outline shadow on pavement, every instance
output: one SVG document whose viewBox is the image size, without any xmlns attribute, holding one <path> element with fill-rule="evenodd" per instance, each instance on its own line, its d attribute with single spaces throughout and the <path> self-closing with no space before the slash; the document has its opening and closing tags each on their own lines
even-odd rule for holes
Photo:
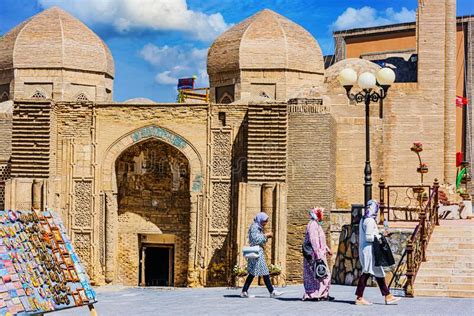
<svg viewBox="0 0 474 316">
<path fill-rule="evenodd" d="M 289 297 L 279 297 L 274 299 L 277 299 L 275 300 L 286 301 L 300 301 L 301 303 L 302 299 L 301 298 Z"/>
</svg>

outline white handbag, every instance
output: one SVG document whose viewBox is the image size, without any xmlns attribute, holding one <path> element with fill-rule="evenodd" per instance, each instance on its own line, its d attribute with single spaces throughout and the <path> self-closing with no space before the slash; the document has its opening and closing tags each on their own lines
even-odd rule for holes
<svg viewBox="0 0 474 316">
<path fill-rule="evenodd" d="M 259 255 L 260 247 L 258 246 L 244 246 L 242 252 L 243 250 L 243 256 L 248 259 L 252 259 L 259 258 L 260 254 Z"/>
</svg>

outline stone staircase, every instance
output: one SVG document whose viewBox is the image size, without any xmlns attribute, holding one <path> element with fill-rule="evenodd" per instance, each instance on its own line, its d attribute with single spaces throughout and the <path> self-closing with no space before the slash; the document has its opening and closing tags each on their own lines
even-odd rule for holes
<svg viewBox="0 0 474 316">
<path fill-rule="evenodd" d="M 428 245 L 426 256 L 427 261 L 422 263 L 415 280 L 415 296 L 467 297 L 474 298 L 474 220 L 451 220 L 441 221 L 439 226 L 435 228 Z"/>
</svg>

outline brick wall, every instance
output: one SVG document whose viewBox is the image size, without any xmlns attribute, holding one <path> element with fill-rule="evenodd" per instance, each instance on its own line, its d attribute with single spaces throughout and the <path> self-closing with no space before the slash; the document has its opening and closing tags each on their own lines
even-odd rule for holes
<svg viewBox="0 0 474 316">
<path fill-rule="evenodd" d="M 10 178 L 10 166 L 9 162 L 11 154 L 11 146 L 12 124 L 12 115 L 11 102 L 4 102 L 0 108 L 0 171 L 0 210 L 4 209 L 5 195 L 5 181 Z"/>
<path fill-rule="evenodd" d="M 287 252 L 287 277 L 289 282 L 297 282 L 302 280 L 302 264 L 301 245 L 304 239 L 305 229 L 309 219 L 308 209 L 315 206 L 320 206 L 326 208 L 326 221 L 323 229 L 328 233 L 327 242 L 330 242 L 329 234 L 330 210 L 335 207 L 335 124 L 330 114 L 326 113 L 308 113 L 302 112 L 289 112 L 288 165 L 288 190 L 287 207 L 288 213 L 287 217 L 288 225 Z"/>
</svg>

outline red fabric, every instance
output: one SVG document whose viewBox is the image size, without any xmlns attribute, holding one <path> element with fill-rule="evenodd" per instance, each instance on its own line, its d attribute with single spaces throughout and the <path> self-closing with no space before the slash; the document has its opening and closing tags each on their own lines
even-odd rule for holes
<svg viewBox="0 0 474 316">
<path fill-rule="evenodd" d="M 468 102 L 467 98 L 466 98 L 460 96 L 456 96 L 456 106 L 459 107 L 465 106 L 469 103 Z"/>
<path fill-rule="evenodd" d="M 457 152 L 456 155 L 456 166 L 458 167 L 460 166 L 462 161 L 463 161 L 463 153 L 461 152 Z"/>
</svg>

